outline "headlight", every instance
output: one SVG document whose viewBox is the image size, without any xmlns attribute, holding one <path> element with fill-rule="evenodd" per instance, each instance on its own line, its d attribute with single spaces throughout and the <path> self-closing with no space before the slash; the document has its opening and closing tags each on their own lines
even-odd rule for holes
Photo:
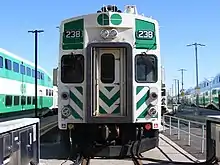
<svg viewBox="0 0 220 165">
<path fill-rule="evenodd" d="M 70 99 L 69 98 L 69 93 L 67 92 L 63 92 L 61 95 L 64 100 Z"/>
<path fill-rule="evenodd" d="M 106 39 L 106 37 L 107 39 L 109 35 L 109 31 L 105 29 L 103 29 L 102 31 L 101 29 L 100 35 L 101 37 Z"/>
<path fill-rule="evenodd" d="M 69 107 L 64 107 L 61 111 L 62 115 L 67 118 L 68 117 L 71 115 L 71 111 Z"/>
<path fill-rule="evenodd" d="M 150 96 L 151 96 L 152 99 L 157 99 L 158 95 L 156 94 L 158 93 L 152 92 Z"/>
<path fill-rule="evenodd" d="M 118 33 L 119 32 L 115 29 L 113 29 L 109 32 L 111 33 L 109 34 L 111 38 L 113 38 L 117 37 Z"/>
</svg>

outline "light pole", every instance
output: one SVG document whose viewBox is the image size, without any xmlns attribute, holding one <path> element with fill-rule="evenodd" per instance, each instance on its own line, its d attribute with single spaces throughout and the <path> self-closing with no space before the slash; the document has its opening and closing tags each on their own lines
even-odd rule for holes
<svg viewBox="0 0 220 165">
<path fill-rule="evenodd" d="M 38 98 L 37 91 L 38 93 L 37 88 L 37 70 L 38 66 L 36 65 L 38 65 L 37 61 L 38 57 L 37 59 L 38 55 L 37 57 L 38 50 L 37 52 L 38 44 L 38 33 L 42 33 L 45 31 L 43 30 L 35 30 L 31 31 L 28 31 L 28 33 L 34 33 L 35 35 L 35 117 L 38 117 L 38 115 L 37 111 L 38 107 L 37 108 L 38 104 L 38 100 L 37 96 Z"/>
<path fill-rule="evenodd" d="M 204 44 L 194 43 L 193 44 L 189 44 L 186 46 L 194 46 L 195 47 L 195 51 L 196 65 L 196 104 L 198 107 L 199 103 L 199 99 L 198 86 L 198 62 L 197 47 L 200 46 L 206 46 Z"/>
<path fill-rule="evenodd" d="M 188 70 L 182 68 L 182 69 L 177 70 L 180 71 L 181 71 L 181 75 L 182 83 L 182 92 L 184 88 L 183 87 L 184 83 L 184 79 L 183 72 Z"/>
</svg>

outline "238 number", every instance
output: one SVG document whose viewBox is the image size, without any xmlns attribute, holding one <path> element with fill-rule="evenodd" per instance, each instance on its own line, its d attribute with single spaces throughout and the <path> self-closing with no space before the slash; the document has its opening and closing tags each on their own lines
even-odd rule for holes
<svg viewBox="0 0 220 165">
<path fill-rule="evenodd" d="M 64 32 L 65 38 L 78 38 L 82 37 L 82 31 L 76 30 L 68 30 Z"/>
<path fill-rule="evenodd" d="M 153 39 L 154 35 L 154 32 L 152 31 L 144 30 L 140 30 L 136 32 L 136 37 L 139 39 Z"/>
</svg>

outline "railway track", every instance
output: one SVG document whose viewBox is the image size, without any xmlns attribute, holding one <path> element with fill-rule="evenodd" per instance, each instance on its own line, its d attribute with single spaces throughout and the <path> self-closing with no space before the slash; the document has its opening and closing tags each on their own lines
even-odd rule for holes
<svg viewBox="0 0 220 165">
<path fill-rule="evenodd" d="M 54 116 L 49 116 L 41 119 L 40 124 L 40 136 L 42 136 L 52 129 L 56 127 L 57 127 L 58 123 L 57 119 L 57 115 L 52 115 Z"/>
</svg>

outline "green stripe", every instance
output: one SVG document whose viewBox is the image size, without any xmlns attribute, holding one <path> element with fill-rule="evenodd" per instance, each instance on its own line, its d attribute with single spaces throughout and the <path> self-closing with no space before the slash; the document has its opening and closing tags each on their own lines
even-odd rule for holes
<svg viewBox="0 0 220 165">
<path fill-rule="evenodd" d="M 75 94 L 70 91 L 70 97 L 72 101 L 76 103 L 81 110 L 83 110 L 83 103 L 74 95 Z"/>
<path fill-rule="evenodd" d="M 145 87 L 141 87 L 139 85 L 136 89 L 136 95 L 138 95 L 138 93 Z"/>
<path fill-rule="evenodd" d="M 146 101 L 149 97 L 149 89 L 144 96 L 137 102 L 136 106 L 136 110 L 138 110 L 141 106 L 142 104 L 146 104 Z"/>
<path fill-rule="evenodd" d="M 81 95 L 83 95 L 83 88 L 81 87 L 75 87 L 78 92 L 80 92 Z"/>
<path fill-rule="evenodd" d="M 110 107 L 111 105 L 115 103 L 115 102 L 120 96 L 120 89 L 112 98 L 108 99 L 102 92 L 103 91 L 99 91 L 99 96 L 103 101 L 104 102 Z"/>
<path fill-rule="evenodd" d="M 82 117 L 69 105 L 68 107 L 71 109 L 72 115 L 73 117 L 77 119 L 81 119 L 82 121 Z"/>
</svg>

